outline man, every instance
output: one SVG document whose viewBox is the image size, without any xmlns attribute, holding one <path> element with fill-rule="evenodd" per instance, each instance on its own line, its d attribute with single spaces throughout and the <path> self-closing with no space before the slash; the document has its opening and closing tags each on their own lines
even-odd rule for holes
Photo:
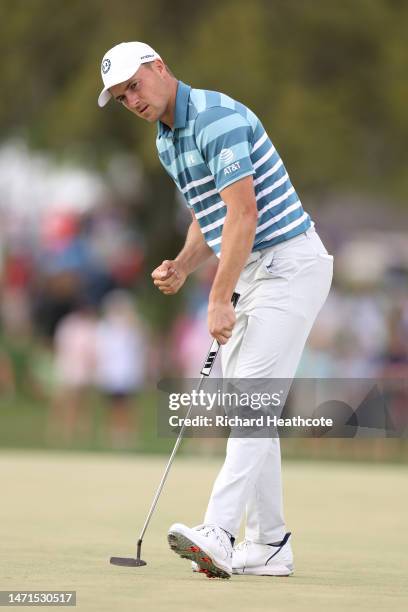
<svg viewBox="0 0 408 612">
<path fill-rule="evenodd" d="M 177 80 L 154 50 L 145 43 L 133 42 L 119 44 L 104 55 L 101 68 L 104 87 L 98 101 L 102 107 L 113 97 L 133 114 L 149 122 L 158 122 L 157 147 L 160 161 L 187 200 L 192 216 L 184 247 L 174 260 L 164 260 L 152 273 L 154 283 L 165 295 L 172 295 L 182 287 L 188 275 L 214 253 L 220 259 L 209 297 L 208 326 L 211 334 L 222 346 L 223 376 L 229 378 L 293 378 L 306 340 L 316 316 L 327 296 L 332 280 L 332 261 L 314 229 L 309 215 L 304 211 L 281 159 L 256 115 L 242 104 L 221 93 L 194 89 Z M 195 562 L 195 568 L 211 577 L 229 578 L 231 574 L 290 575 L 293 571 L 293 555 L 283 516 L 279 438 L 250 436 L 243 438 L 229 437 L 225 462 L 215 482 L 203 523 L 194 529 L 177 523 L 169 529 L 169 544 L 178 554 Z M 233 549 L 235 538 L 246 509 L 245 540 Z M 241 294 L 235 313 L 230 300 L 234 290 Z"/>
</svg>

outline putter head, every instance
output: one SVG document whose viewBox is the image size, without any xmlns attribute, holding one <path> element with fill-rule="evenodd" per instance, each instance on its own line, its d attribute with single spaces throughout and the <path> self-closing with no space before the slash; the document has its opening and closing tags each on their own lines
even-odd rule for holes
<svg viewBox="0 0 408 612">
<path fill-rule="evenodd" d="M 110 563 L 114 565 L 132 567 L 137 567 L 144 566 L 148 563 L 140 559 L 136 558 L 110 557 Z"/>
</svg>

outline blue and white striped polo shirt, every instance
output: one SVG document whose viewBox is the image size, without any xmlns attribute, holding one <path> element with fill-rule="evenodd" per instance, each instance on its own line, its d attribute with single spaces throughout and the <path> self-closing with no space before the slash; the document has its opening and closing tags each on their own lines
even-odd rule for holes
<svg viewBox="0 0 408 612">
<path fill-rule="evenodd" d="M 194 212 L 207 243 L 219 257 L 221 247 L 222 231 L 227 209 L 219 194 L 225 187 L 246 176 L 253 175 L 258 212 L 258 222 L 252 251 L 260 250 L 287 240 L 307 230 L 311 225 L 311 219 L 303 208 L 281 159 L 257 116 L 245 106 L 222 93 L 204 90 L 193 89 L 179 80 L 176 101 L 174 131 L 159 121 L 156 144 L 161 162 L 185 197 L 188 205 Z"/>
</svg>

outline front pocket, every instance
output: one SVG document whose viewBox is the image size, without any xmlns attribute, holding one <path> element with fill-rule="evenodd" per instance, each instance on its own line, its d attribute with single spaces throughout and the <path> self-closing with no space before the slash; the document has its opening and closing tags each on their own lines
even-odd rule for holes
<svg viewBox="0 0 408 612">
<path fill-rule="evenodd" d="M 297 274 L 301 266 L 301 260 L 294 258 L 281 258 L 277 256 L 270 257 L 263 261 L 255 278 L 272 278 L 290 280 Z"/>
</svg>

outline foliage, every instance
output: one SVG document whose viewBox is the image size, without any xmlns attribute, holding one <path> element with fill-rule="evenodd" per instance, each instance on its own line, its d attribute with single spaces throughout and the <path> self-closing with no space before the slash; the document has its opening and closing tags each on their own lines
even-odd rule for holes
<svg viewBox="0 0 408 612">
<path fill-rule="evenodd" d="M 180 78 L 197 86 L 222 90 L 250 105 L 261 118 L 286 159 L 297 185 L 309 191 L 343 188 L 390 191 L 395 195 L 404 195 L 407 189 L 406 177 L 408 117 L 406 110 L 408 87 L 405 75 L 407 3 L 399 0 L 255 0 L 225 0 L 221 4 L 211 0 L 201 3 L 155 0 L 146 3 L 123 0 L 108 1 L 52 0 L 2 0 L 3 15 L 0 41 L 3 93 L 0 103 L 0 122 L 3 136 L 18 133 L 28 137 L 33 145 L 86 157 L 100 164 L 115 149 L 132 149 L 142 159 L 149 172 L 157 172 L 153 127 L 131 119 L 118 107 L 98 110 L 95 99 L 100 88 L 99 63 L 105 50 L 121 40 L 144 39 L 156 47 Z"/>
</svg>

